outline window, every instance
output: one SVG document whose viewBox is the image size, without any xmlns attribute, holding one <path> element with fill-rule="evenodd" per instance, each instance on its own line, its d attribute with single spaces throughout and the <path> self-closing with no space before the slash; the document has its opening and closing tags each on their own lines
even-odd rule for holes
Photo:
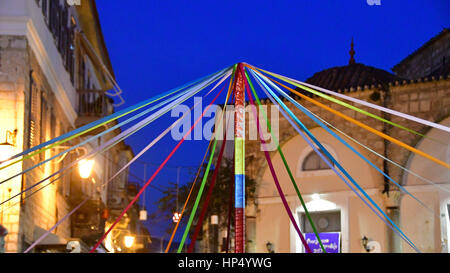
<svg viewBox="0 0 450 273">
<path fill-rule="evenodd" d="M 314 151 L 311 151 L 305 158 L 302 165 L 302 171 L 307 171 L 322 170 L 331 169 L 327 163 Z M 330 159 L 330 162 L 334 165 L 332 161 Z M 323 151 L 322 154 L 324 154 Z"/>
<path fill-rule="evenodd" d="M 71 78 L 72 83 L 74 83 L 74 63 L 75 37 L 76 23 L 75 19 L 71 14 L 68 4 L 64 1 L 62 5 L 61 5 L 60 1 L 54 0 L 55 1 L 42 0 L 41 4 L 42 12 L 44 16 L 44 19 L 47 24 L 50 31 L 53 36 L 56 46 L 61 56 L 64 65 Z M 37 1 L 38 5 L 39 1 Z"/>
<path fill-rule="evenodd" d="M 310 216 L 316 228 L 319 233 L 326 232 L 341 232 L 341 216 L 340 211 L 321 211 L 319 212 L 310 212 Z M 310 223 L 308 219 L 303 212 L 299 212 L 298 214 L 300 221 L 300 227 L 303 232 L 308 233 L 312 233 L 314 232 Z"/>
</svg>

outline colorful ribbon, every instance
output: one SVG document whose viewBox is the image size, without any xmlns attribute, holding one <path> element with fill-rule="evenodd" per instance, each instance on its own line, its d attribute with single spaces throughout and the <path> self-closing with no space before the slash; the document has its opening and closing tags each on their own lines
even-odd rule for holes
<svg viewBox="0 0 450 273">
<path fill-rule="evenodd" d="M 90 251 L 90 253 L 94 252 L 103 241 L 109 233 L 117 224 L 123 217 L 126 212 L 130 209 L 132 205 L 136 202 L 139 197 L 145 190 L 168 161 L 178 149 L 184 141 L 185 139 L 190 133 L 201 119 L 206 111 L 207 111 L 221 93 L 219 92 L 210 104 L 206 108 L 205 110 L 196 122 L 192 125 L 190 129 L 179 142 L 177 145 L 158 168 L 138 193 L 128 205 L 105 233 Z"/>
<path fill-rule="evenodd" d="M 125 131 L 114 137 L 101 145 L 87 154 L 79 158 L 63 168 L 41 180 L 5 201 L 3 201 L 0 205 L 12 199 L 33 188 L 47 180 L 57 175 L 74 166 L 75 164 L 84 159 L 93 157 L 101 151 L 107 150 L 119 142 L 128 137 L 149 124 L 167 112 L 183 102 L 203 89 L 217 79 L 213 79 L 212 81 L 207 81 L 206 83 L 184 95 L 172 102 L 143 120 L 129 128 Z"/>
<path fill-rule="evenodd" d="M 311 217 L 294 178 L 290 168 L 279 144 L 278 140 L 272 132 L 271 125 L 267 116 L 264 109 L 261 107 L 261 103 L 259 98 L 247 73 L 245 72 L 247 88 L 250 87 L 260 109 L 266 121 L 267 127 L 270 133 L 271 133 L 272 139 L 277 147 L 277 149 L 281 157 L 286 170 L 287 171 L 291 181 L 304 210 L 308 220 L 318 241 L 321 248 L 324 253 L 326 253 L 325 247 L 324 247 L 316 228 L 314 223 Z"/>
<path fill-rule="evenodd" d="M 276 187 L 283 204 L 288 215 L 291 221 L 291 222 L 300 238 L 303 245 L 304 245 L 306 252 L 313 253 L 312 252 L 303 235 L 298 226 L 297 222 L 294 217 L 289 207 L 288 203 L 282 190 L 276 174 L 269 154 L 267 150 L 266 143 L 262 136 L 264 135 L 260 127 L 258 116 L 255 107 L 252 107 L 252 111 L 257 124 L 257 128 L 259 135 L 260 141 L 263 147 L 265 157 L 267 162 Z M 252 97 L 250 93 L 249 88 L 247 88 L 247 91 L 249 98 L 251 106 L 255 106 Z"/>
<path fill-rule="evenodd" d="M 329 158 L 333 161 L 333 162 L 340 170 L 351 182 L 367 199 L 391 224 L 397 230 L 398 230 L 407 243 L 417 250 L 417 249 L 414 245 L 395 223 L 386 215 L 383 211 L 370 197 L 348 173 L 334 158 L 328 151 L 310 132 L 298 119 L 292 112 L 271 90 L 259 77 L 253 70 L 249 70 L 256 79 L 263 84 L 265 90 L 267 90 L 274 99 L 278 101 L 278 104 L 282 106 L 296 122 L 307 134 L 325 154 Z M 339 140 L 341 140 L 341 138 L 325 126 L 317 119 L 312 115 L 308 115 L 301 105 L 293 103 L 301 110 L 309 116 L 320 126 Z M 277 87 L 275 86 L 279 93 L 286 97 L 289 101 L 293 100 Z M 345 145 L 354 150 L 354 148 L 350 146 L 344 141 L 342 141 Z M 259 74 L 263 78 L 267 79 L 263 75 Z M 267 80 L 270 85 L 272 83 L 268 80 Z M 346 180 L 343 181 L 346 182 Z"/>
<path fill-rule="evenodd" d="M 182 239 L 177 250 L 177 253 L 181 253 L 182 250 L 189 231 L 191 226 L 203 192 L 210 169 L 214 154 L 217 143 L 217 138 L 215 138 L 210 155 L 210 157 L 208 162 L 207 167 L 203 176 L 202 182 L 200 186 L 198 194 L 193 207 L 182 237 Z M 226 109 L 229 97 L 230 97 L 231 89 L 230 90 L 231 85 L 232 84 L 230 84 L 225 101 L 224 110 L 220 119 L 219 123 L 219 127 L 223 126 L 222 125 L 223 119 L 226 113 Z"/>
<path fill-rule="evenodd" d="M 303 88 L 305 86 L 319 90 L 325 93 L 329 94 L 351 101 L 371 108 L 391 114 L 395 115 L 399 117 L 413 121 L 448 132 L 450 132 L 450 127 L 435 123 L 413 116 L 397 111 L 374 104 L 348 96 L 332 91 L 313 85 L 293 79 L 271 72 L 259 68 L 253 67 L 275 77 L 284 79 L 285 81 L 290 83 L 305 90 L 317 95 L 328 99 L 332 98 L 314 90 Z M 423 136 L 422 134 L 415 132 L 415 133 Z M 410 129 L 405 128 L 409 131 Z"/>
<path fill-rule="evenodd" d="M 183 208 L 181 212 L 180 218 L 175 227 L 171 235 L 171 237 L 165 250 L 166 254 L 169 250 L 175 234 L 184 215 L 184 212 L 188 202 L 189 202 L 191 194 L 192 194 L 194 187 L 198 178 L 204 162 L 206 158 L 208 152 L 213 142 L 213 138 L 211 138 L 211 139 L 208 146 L 198 170 L 195 178 L 190 190 L 187 198 L 184 204 Z M 228 89 L 230 89 L 233 82 L 233 77 L 231 77 L 230 80 Z M 233 68 L 232 76 L 233 74 L 234 76 L 236 64 Z M 214 134 L 215 136 L 215 131 Z"/>
<path fill-rule="evenodd" d="M 172 89 L 166 92 L 124 109 L 107 116 L 69 132 L 45 142 L 19 153 L 1 163 L 6 165 L 0 167 L 0 170 L 32 157 L 44 151 L 59 145 L 104 125 L 123 116 L 140 109 L 181 90 L 188 87 L 221 74 L 231 67 L 226 68 L 196 80 L 192 81 L 177 88 Z M 24 157 L 12 162 L 5 164 L 10 161 L 23 155 Z"/>
<path fill-rule="evenodd" d="M 116 174 L 112 176 L 109 180 L 102 184 L 100 187 L 104 187 L 107 185 L 116 177 L 143 154 L 146 151 L 150 148 L 164 136 L 178 123 L 187 116 L 185 112 L 180 118 L 176 120 L 173 124 L 164 131 L 156 138 L 145 148 L 131 160 L 126 165 L 116 172 Z M 92 197 L 89 196 L 84 200 L 64 217 L 59 221 L 47 232 L 42 235 L 33 245 L 28 248 L 26 252 L 30 251 L 36 244 L 42 240 L 54 229 L 77 210 L 86 202 Z M 226 78 L 230 76 L 230 73 L 227 73 L 220 82 L 219 82 L 204 96 L 205 98 L 223 82 Z M 199 101 L 190 108 L 190 112 L 201 102 Z M 53 180 L 52 182 L 48 184 L 36 191 L 36 192 L 54 182 Z"/>
</svg>

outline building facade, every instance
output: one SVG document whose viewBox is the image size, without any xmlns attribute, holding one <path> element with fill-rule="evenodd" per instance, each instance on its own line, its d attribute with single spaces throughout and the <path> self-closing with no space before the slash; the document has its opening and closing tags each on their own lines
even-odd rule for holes
<svg viewBox="0 0 450 273">
<path fill-rule="evenodd" d="M 0 2 L 0 142 L 6 141 L 11 147 L 9 157 L 110 114 L 115 110 L 113 97 L 118 95 L 113 91 L 114 74 L 102 34 L 95 2 L 90 0 L 74 1 L 52 0 L 6 0 Z M 0 198 L 3 202 L 18 195 L 1 206 L 0 223 L 7 231 L 7 235 L 3 236 L 5 252 L 22 252 L 84 199 L 89 196 L 89 201 L 68 219 L 60 225 L 34 249 L 38 252 L 55 252 L 64 251 L 68 242 L 76 240 L 84 251 L 103 234 L 105 225 L 111 216 L 108 206 L 116 195 L 127 194 L 128 175 L 124 173 L 106 187 L 101 186 L 134 155 L 129 146 L 121 143 L 94 157 L 94 168 L 89 178 L 81 178 L 76 166 L 51 179 L 46 178 L 120 133 L 120 129 L 116 129 L 63 156 L 58 157 L 0 185 Z M 0 171 L 2 180 L 19 173 L 118 123 L 114 121 L 103 126 Z M 32 186 L 42 181 L 37 187 Z"/>
<path fill-rule="evenodd" d="M 422 252 L 449 252 L 450 224 L 449 220 L 450 196 L 450 170 L 410 152 L 332 114 L 296 96 L 299 103 L 342 131 L 379 154 L 403 166 L 428 180 L 419 179 L 355 143 L 343 137 L 353 147 L 429 207 L 425 208 L 415 200 L 402 192 L 367 163 L 320 127 L 289 102 L 284 102 L 369 195 L 402 230 Z M 446 29 L 394 67 L 395 74 L 355 62 L 353 46 L 350 52 L 351 57 L 348 65 L 324 70 L 313 75 L 306 82 L 443 125 L 450 126 L 450 79 L 448 73 L 448 61 L 450 54 L 449 30 Z M 279 129 L 280 145 L 317 228 L 320 233 L 337 233 L 340 237 L 340 252 L 366 252 L 363 238 L 373 246 L 372 252 L 415 252 L 385 225 L 335 174 L 280 114 Z M 280 199 L 259 142 L 246 140 L 246 173 L 258 182 L 255 204 L 248 205 L 246 211 L 247 252 L 304 252 L 304 249 Z M 404 142 L 445 162 L 450 162 L 449 144 L 450 138 L 448 133 L 375 110 L 358 106 L 367 111 L 426 135 L 421 137 L 384 123 L 321 98 L 314 97 L 320 102 L 357 120 Z M 278 177 L 291 209 L 302 232 L 311 233 L 311 229 L 279 154 L 271 151 L 271 157 Z M 271 105 L 270 100 L 264 99 L 264 104 Z M 440 188 L 432 185 L 427 181 L 435 182 Z M 253 115 L 249 109 L 247 116 Z"/>
</svg>

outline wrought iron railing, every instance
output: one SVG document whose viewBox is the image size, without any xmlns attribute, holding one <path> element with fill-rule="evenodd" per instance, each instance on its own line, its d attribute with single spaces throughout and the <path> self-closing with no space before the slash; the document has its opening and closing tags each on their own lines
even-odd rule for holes
<svg viewBox="0 0 450 273">
<path fill-rule="evenodd" d="M 78 90 L 79 99 L 78 112 L 79 116 L 97 116 L 95 117 L 104 116 L 109 114 L 111 106 L 110 100 L 107 96 L 103 90 Z"/>
</svg>

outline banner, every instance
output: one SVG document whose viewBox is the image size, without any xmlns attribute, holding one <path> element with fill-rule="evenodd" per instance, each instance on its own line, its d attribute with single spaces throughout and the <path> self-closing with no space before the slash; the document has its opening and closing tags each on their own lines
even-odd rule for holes
<svg viewBox="0 0 450 273">
<path fill-rule="evenodd" d="M 327 253 L 339 253 L 341 252 L 340 243 L 340 232 L 331 232 L 329 233 L 319 233 L 319 236 L 325 249 Z M 323 253 L 323 252 L 317 239 L 314 233 L 305 233 L 305 238 L 308 245 L 313 253 Z"/>
</svg>

